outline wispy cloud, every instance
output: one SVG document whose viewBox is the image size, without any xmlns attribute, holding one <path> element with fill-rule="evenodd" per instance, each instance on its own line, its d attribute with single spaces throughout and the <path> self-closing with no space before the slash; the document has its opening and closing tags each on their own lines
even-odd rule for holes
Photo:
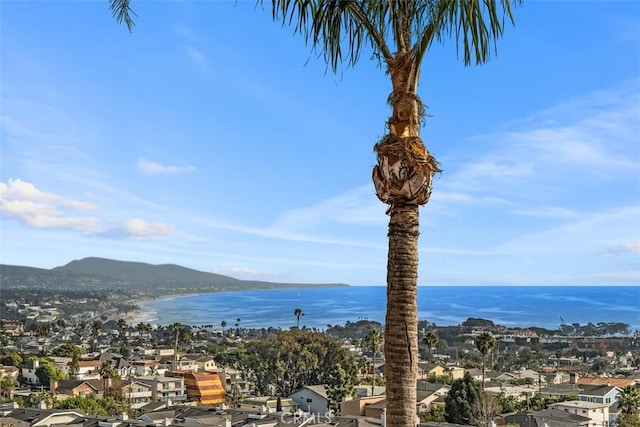
<svg viewBox="0 0 640 427">
<path fill-rule="evenodd" d="M 197 171 L 197 168 L 193 166 L 186 166 L 182 167 L 176 166 L 166 166 L 156 162 L 151 161 L 144 159 L 139 159 L 137 163 L 137 169 L 145 174 L 151 175 L 156 174 L 172 175 L 176 174 L 193 172 Z"/>
<path fill-rule="evenodd" d="M 140 219 L 123 220 L 119 225 L 112 225 L 114 221 L 92 216 L 79 216 L 81 212 L 98 210 L 98 206 L 88 202 L 64 197 L 53 193 L 40 191 L 35 185 L 19 179 L 9 179 L 8 183 L 0 182 L 0 215 L 5 218 L 15 219 L 24 225 L 31 228 L 52 229 L 60 229 L 78 232 L 98 237 L 115 238 L 128 238 L 148 240 L 154 240 L 162 236 L 171 234 L 175 232 L 175 226 L 164 223 L 150 223 Z"/>
<path fill-rule="evenodd" d="M 0 214 L 4 217 L 15 219 L 30 227 L 41 228 L 52 228 L 65 229 L 84 232 L 92 232 L 100 230 L 102 226 L 101 221 L 95 217 L 76 216 L 69 211 L 81 212 L 96 209 L 96 206 L 90 203 L 62 197 L 52 193 L 42 192 L 34 185 L 19 179 L 10 179 L 8 183 L 0 182 Z"/>
</svg>

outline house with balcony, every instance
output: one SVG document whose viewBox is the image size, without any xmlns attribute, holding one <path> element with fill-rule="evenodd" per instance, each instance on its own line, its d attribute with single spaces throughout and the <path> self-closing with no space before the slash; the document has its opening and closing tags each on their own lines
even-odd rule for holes
<svg viewBox="0 0 640 427">
<path fill-rule="evenodd" d="M 180 362 L 185 362 L 190 361 L 192 365 L 197 366 L 197 371 L 210 372 L 216 372 L 218 369 L 214 359 L 212 357 L 199 354 L 185 354 L 180 360 Z"/>
<path fill-rule="evenodd" d="M 151 400 L 165 402 L 182 402 L 186 400 L 187 396 L 185 390 L 185 385 L 184 378 L 180 376 L 168 377 L 161 376 L 155 377 L 147 376 L 145 377 L 136 377 L 134 380 L 148 385 L 151 390 Z"/>
<path fill-rule="evenodd" d="M 133 379 L 122 386 L 122 398 L 133 408 L 138 409 L 152 401 L 153 397 L 153 393 L 152 386 L 142 381 L 134 380 Z"/>
</svg>

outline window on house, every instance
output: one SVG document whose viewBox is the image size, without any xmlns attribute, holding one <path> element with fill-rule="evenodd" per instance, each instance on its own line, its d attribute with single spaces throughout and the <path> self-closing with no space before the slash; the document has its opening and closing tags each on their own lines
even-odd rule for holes
<svg viewBox="0 0 640 427">
<path fill-rule="evenodd" d="M 312 401 L 312 399 L 311 398 L 307 398 L 306 401 L 307 403 L 311 403 Z"/>
</svg>

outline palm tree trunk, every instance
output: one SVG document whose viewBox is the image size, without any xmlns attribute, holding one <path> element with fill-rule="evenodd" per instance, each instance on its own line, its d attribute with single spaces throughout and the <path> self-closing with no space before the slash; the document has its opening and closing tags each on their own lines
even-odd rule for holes
<svg viewBox="0 0 640 427">
<path fill-rule="evenodd" d="M 415 427 L 417 373 L 418 363 L 417 282 L 418 260 L 418 237 L 419 233 L 418 204 L 400 204 L 390 208 L 387 289 L 387 310 L 385 324 L 385 366 L 387 409 L 387 421 L 389 426 L 398 427 Z"/>
</svg>

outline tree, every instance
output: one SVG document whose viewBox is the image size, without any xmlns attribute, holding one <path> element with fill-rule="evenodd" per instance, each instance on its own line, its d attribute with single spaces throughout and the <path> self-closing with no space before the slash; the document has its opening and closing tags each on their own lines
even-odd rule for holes
<svg viewBox="0 0 640 427">
<path fill-rule="evenodd" d="M 222 332 L 223 338 L 225 335 L 225 329 L 227 325 L 227 322 L 223 320 L 221 323 Z"/>
<path fill-rule="evenodd" d="M 247 343 L 246 350 L 240 357 L 238 363 L 241 369 L 251 373 L 256 392 L 260 395 L 274 394 L 278 396 L 287 396 L 296 391 L 305 384 L 329 384 L 331 374 L 340 366 L 346 374 L 347 382 L 344 386 L 355 385 L 357 381 L 357 369 L 353 357 L 334 340 L 321 333 L 304 330 L 292 329 L 271 334 L 261 339 Z"/>
<path fill-rule="evenodd" d="M 91 334 L 93 338 L 93 351 L 95 352 L 97 348 L 97 340 L 100 335 L 102 332 L 102 323 L 99 321 L 94 321 L 91 327 Z"/>
<path fill-rule="evenodd" d="M 17 353 L 10 353 L 1 357 L 0 358 L 0 365 L 9 366 L 19 367 L 23 364 L 23 359 L 21 355 Z"/>
<path fill-rule="evenodd" d="M 477 349 L 482 355 L 482 388 L 484 391 L 485 373 L 486 355 L 495 347 L 496 341 L 492 334 L 488 332 L 483 332 L 475 338 L 475 345 Z"/>
<path fill-rule="evenodd" d="M 363 346 L 372 352 L 372 376 L 371 395 L 374 396 L 375 384 L 375 370 L 376 368 L 375 363 L 376 359 L 376 355 L 382 348 L 384 340 L 383 336 L 378 329 L 371 329 L 363 339 Z"/>
<path fill-rule="evenodd" d="M 123 318 L 119 318 L 116 323 L 118 328 L 119 339 L 124 343 L 126 343 L 126 335 L 127 323 L 125 319 Z"/>
<path fill-rule="evenodd" d="M 107 397 L 109 393 L 110 384 L 110 380 L 117 377 L 118 375 L 116 370 L 108 360 L 104 361 L 98 369 L 98 372 L 103 380 L 103 396 Z"/>
<path fill-rule="evenodd" d="M 64 372 L 45 360 L 40 360 L 40 366 L 35 370 L 35 374 L 38 378 L 40 384 L 45 387 L 49 387 L 52 381 L 57 381 L 62 380 L 66 378 Z"/>
<path fill-rule="evenodd" d="M 350 67 L 357 63 L 362 52 L 370 49 L 390 79 L 393 90 L 388 98 L 392 113 L 386 124 L 389 132 L 374 146 L 378 161 L 373 170 L 373 181 L 378 199 L 389 206 L 387 281 L 387 304 L 385 326 L 385 353 L 388 378 L 386 393 L 387 401 L 387 422 L 394 427 L 415 425 L 415 411 L 418 351 L 417 300 L 419 209 L 430 199 L 432 179 L 440 170 L 438 163 L 426 148 L 419 135 L 426 108 L 416 93 L 424 56 L 435 40 L 442 41 L 453 34 L 456 44 L 462 51 L 465 65 L 485 63 L 489 58 L 492 43 L 502 36 L 505 16 L 513 20 L 510 0 L 468 0 L 364 1 L 310 0 L 306 1 L 272 0 L 273 19 L 292 26 L 316 49 L 321 50 L 329 67 L 336 73 L 343 62 Z M 110 0 L 110 7 L 118 22 L 124 22 L 131 31 L 134 24 L 129 0 Z"/>
<path fill-rule="evenodd" d="M 617 395 L 618 404 L 623 414 L 630 415 L 638 415 L 640 412 L 640 390 L 634 385 L 629 385 L 624 387 L 621 392 Z"/>
<path fill-rule="evenodd" d="M 482 391 L 477 382 L 473 379 L 467 371 L 463 378 L 454 381 L 451 386 L 449 393 L 445 398 L 445 422 L 466 425 L 479 425 L 480 420 L 479 407 L 482 406 L 478 403 L 481 398 Z"/>
<path fill-rule="evenodd" d="M 355 389 L 353 379 L 340 364 L 336 364 L 330 374 L 327 382 L 326 391 L 329 402 L 329 408 L 332 414 L 340 415 L 340 403 L 348 397 L 353 397 L 355 393 Z"/>
<path fill-rule="evenodd" d="M 297 322 L 296 326 L 299 330 L 300 324 L 300 317 L 304 315 L 304 314 L 300 308 L 295 308 L 294 311 L 294 315 L 296 318 Z"/>
<path fill-rule="evenodd" d="M 427 347 L 427 358 L 426 356 L 427 364 L 427 376 L 429 375 L 430 367 L 431 352 L 433 348 L 437 345 L 438 341 L 438 336 L 434 330 L 429 330 L 424 336 L 421 343 Z"/>
</svg>

